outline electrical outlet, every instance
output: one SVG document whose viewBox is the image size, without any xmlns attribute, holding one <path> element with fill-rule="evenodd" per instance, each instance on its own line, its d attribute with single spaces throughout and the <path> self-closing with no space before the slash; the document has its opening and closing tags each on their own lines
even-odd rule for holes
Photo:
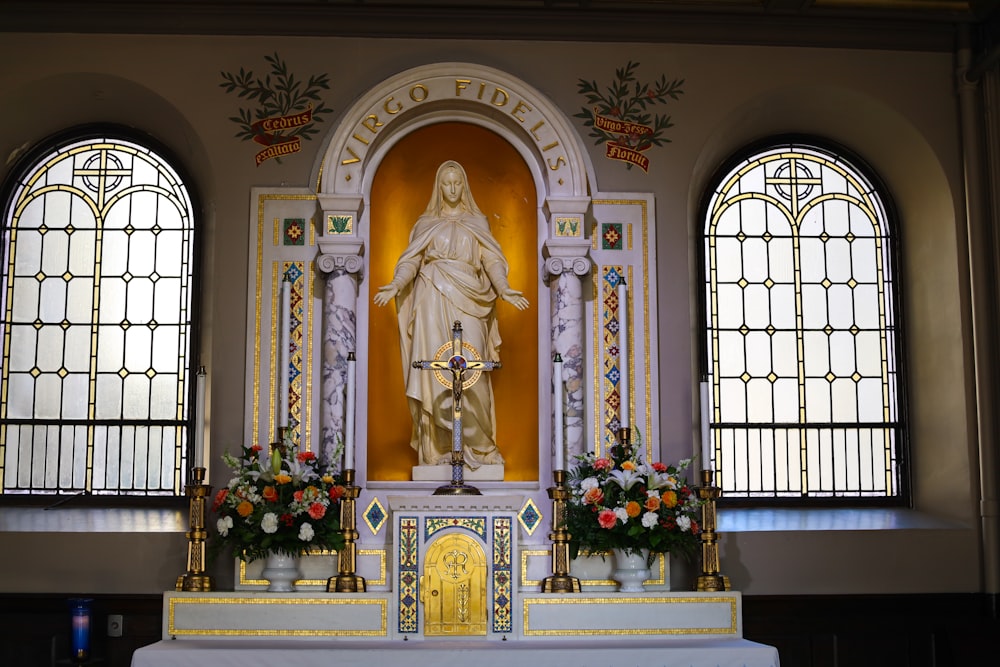
<svg viewBox="0 0 1000 667">
<path fill-rule="evenodd" d="M 119 614 L 110 614 L 108 617 L 108 624 L 107 633 L 109 637 L 122 637 L 123 633 L 123 616 Z"/>
</svg>

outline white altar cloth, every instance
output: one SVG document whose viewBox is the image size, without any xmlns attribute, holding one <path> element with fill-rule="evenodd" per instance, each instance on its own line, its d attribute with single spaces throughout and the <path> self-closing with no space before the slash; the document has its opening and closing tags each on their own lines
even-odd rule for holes
<svg viewBox="0 0 1000 667">
<path fill-rule="evenodd" d="M 164 640 L 137 650 L 133 656 L 131 667 L 273 667 L 278 664 L 299 667 L 371 667 L 378 665 L 395 665 L 449 667 L 509 667 L 513 665 L 544 665 L 548 667 L 607 667 L 611 665 L 654 667 L 780 667 L 777 648 L 741 639 L 686 639 L 662 640 L 609 638 L 606 642 L 574 642 L 570 640 L 537 641 L 515 640 L 497 642 L 462 639 L 409 641 L 356 641 L 234 640 L 224 641 L 202 640 Z"/>
</svg>

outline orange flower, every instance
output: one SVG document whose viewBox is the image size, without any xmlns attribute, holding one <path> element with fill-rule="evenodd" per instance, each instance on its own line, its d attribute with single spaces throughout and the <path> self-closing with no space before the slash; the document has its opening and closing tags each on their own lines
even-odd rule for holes
<svg viewBox="0 0 1000 667">
<path fill-rule="evenodd" d="M 597 505 L 603 502 L 604 498 L 603 491 L 597 487 L 589 489 L 584 493 L 583 498 L 585 504 Z"/>
<path fill-rule="evenodd" d="M 672 508 L 676 506 L 678 501 L 676 492 L 670 490 L 666 490 L 661 493 L 661 500 L 662 504 L 668 508 Z"/>
<path fill-rule="evenodd" d="M 281 473 L 283 474 L 278 474 L 274 477 L 276 484 L 285 484 L 289 483 L 293 480 L 290 475 L 285 474 Z"/>
<path fill-rule="evenodd" d="M 249 501 L 245 500 L 238 505 L 236 509 L 238 514 L 242 517 L 246 517 L 250 515 L 253 511 L 253 505 Z"/>
<path fill-rule="evenodd" d="M 641 507 L 639 503 L 635 501 L 629 501 L 626 505 L 626 511 L 627 515 L 631 518 L 637 517 L 641 511 Z"/>
<path fill-rule="evenodd" d="M 270 502 L 274 502 L 278 500 L 278 495 L 276 489 L 272 486 L 266 486 L 263 490 L 262 495 L 264 499 Z"/>
<path fill-rule="evenodd" d="M 626 461 L 621 464 L 622 469 L 631 471 L 636 469 L 636 466 L 634 462 L 630 461 Z"/>
<path fill-rule="evenodd" d="M 343 496 L 346 492 L 345 487 L 338 485 L 337 486 L 331 487 L 329 491 L 329 496 L 331 500 L 336 501 Z"/>
<path fill-rule="evenodd" d="M 645 509 L 648 511 L 654 512 L 658 510 L 661 504 L 661 502 L 659 498 L 655 496 L 651 496 L 646 498 L 645 505 Z"/>
</svg>

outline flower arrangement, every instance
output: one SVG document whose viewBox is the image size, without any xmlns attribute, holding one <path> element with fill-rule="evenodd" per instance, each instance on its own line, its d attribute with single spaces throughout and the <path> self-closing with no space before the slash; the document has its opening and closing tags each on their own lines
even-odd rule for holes
<svg viewBox="0 0 1000 667">
<path fill-rule="evenodd" d="M 274 446 L 269 456 L 260 445 L 244 447 L 240 459 L 226 452 L 222 459 L 235 473 L 227 485 L 216 494 L 212 508 L 219 516 L 216 525 L 220 541 L 233 547 L 234 555 L 246 561 L 264 558 L 272 552 L 296 556 L 309 549 L 339 550 L 344 543 L 339 520 L 339 502 L 346 491 L 331 468 L 321 464 L 313 452 L 300 450 L 286 444 Z"/>
<path fill-rule="evenodd" d="M 566 526 L 570 534 L 570 556 L 575 559 L 581 550 L 595 553 L 618 549 L 634 553 L 648 548 L 650 554 L 671 552 L 690 560 L 698 551 L 701 543 L 697 518 L 702 504 L 694 488 L 687 483 L 684 473 L 692 460 L 686 459 L 674 466 L 658 462 L 650 464 L 643 462 L 628 445 L 616 444 L 609 449 L 609 457 L 598 457 L 592 454 L 577 457 L 579 465 L 569 473 L 570 496 L 566 506 Z"/>
</svg>

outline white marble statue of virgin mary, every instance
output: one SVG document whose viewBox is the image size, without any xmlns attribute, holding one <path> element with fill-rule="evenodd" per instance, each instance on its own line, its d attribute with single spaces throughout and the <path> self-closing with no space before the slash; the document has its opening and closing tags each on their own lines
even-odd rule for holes
<svg viewBox="0 0 1000 667">
<path fill-rule="evenodd" d="M 417 450 L 419 466 L 451 464 L 452 436 L 452 391 L 438 382 L 433 372 L 412 368 L 412 361 L 437 360 L 441 346 L 452 341 L 454 322 L 462 322 L 463 338 L 486 360 L 498 360 L 501 338 L 498 330 L 495 305 L 498 297 L 522 310 L 528 307 L 528 299 L 508 285 L 508 264 L 484 214 L 478 208 L 469 189 L 465 170 L 459 163 L 449 160 L 439 166 L 429 204 L 411 230 L 409 244 L 397 262 L 391 283 L 380 288 L 373 301 L 381 306 L 396 298 L 405 389 L 412 419 L 411 446 Z M 496 442 L 496 421 L 490 373 L 482 373 L 478 381 L 462 393 L 464 462 L 473 471 L 484 465 L 504 464 Z"/>
</svg>

